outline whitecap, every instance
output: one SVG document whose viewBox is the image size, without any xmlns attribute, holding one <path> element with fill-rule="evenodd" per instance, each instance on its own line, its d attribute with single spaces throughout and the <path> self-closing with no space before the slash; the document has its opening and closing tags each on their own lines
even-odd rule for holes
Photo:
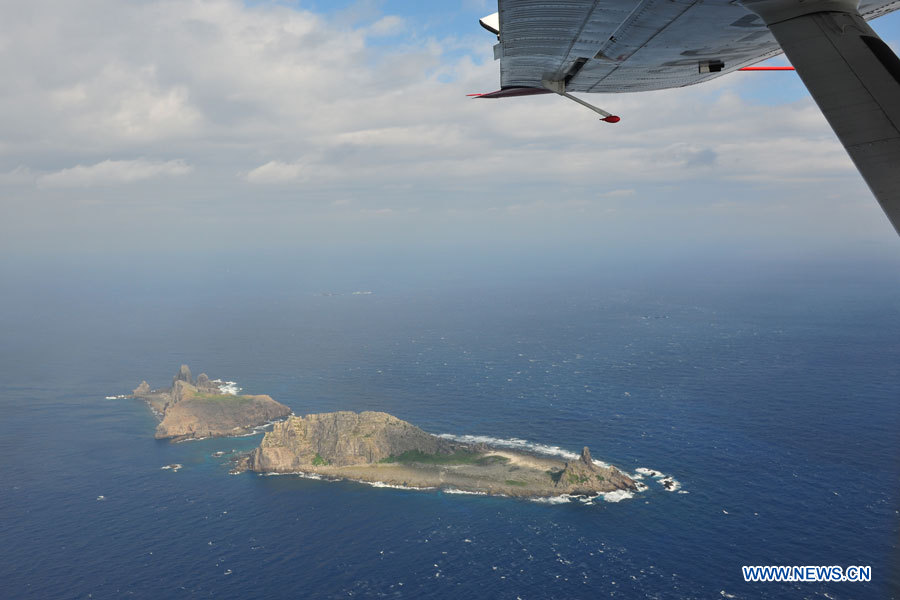
<svg viewBox="0 0 900 600">
<path fill-rule="evenodd" d="M 259 474 L 265 476 L 274 476 L 291 475 L 303 478 L 315 480 L 322 480 L 323 478 L 320 474 L 298 471 L 294 472 L 269 472 Z"/>
<path fill-rule="evenodd" d="M 611 492 L 601 493 L 600 495 L 605 502 L 615 503 L 626 499 L 630 499 L 634 497 L 633 493 L 626 490 L 616 490 Z"/>
<path fill-rule="evenodd" d="M 437 489 L 434 487 L 420 487 L 399 485 L 378 481 L 371 482 L 373 481 L 352 480 L 378 488 L 386 488 L 406 490 L 425 491 Z"/>
<path fill-rule="evenodd" d="M 664 473 L 648 468 L 643 467 L 635 469 L 635 472 L 643 476 L 647 476 L 655 478 L 659 478 L 664 477 Z"/>
<path fill-rule="evenodd" d="M 544 497 L 538 497 L 529 499 L 533 502 L 556 505 L 554 504 L 562 504 L 569 503 L 577 497 L 569 494 L 563 494 L 558 496 Z"/>
<path fill-rule="evenodd" d="M 224 381 L 220 379 L 215 379 L 210 382 L 218 385 L 219 390 L 222 394 L 231 395 L 238 395 L 242 390 L 242 388 L 238 386 L 236 382 L 232 381 Z"/>
<path fill-rule="evenodd" d="M 446 488 L 442 490 L 445 493 L 450 494 L 473 495 L 489 495 L 485 492 L 481 491 L 474 491 L 464 490 L 453 488 Z"/>
<path fill-rule="evenodd" d="M 518 438 L 498 438 L 481 435 L 459 435 L 447 433 L 438 434 L 438 437 L 471 444 L 485 444 L 489 446 L 516 449 L 549 456 L 555 456 L 571 460 L 579 458 L 580 454 L 566 450 L 558 446 L 538 443 Z M 603 468 L 610 468 L 609 464 L 603 461 L 593 460 L 594 464 Z"/>
<path fill-rule="evenodd" d="M 679 482 L 670 476 L 667 476 L 658 480 L 659 484 L 665 489 L 670 492 L 673 492 L 679 490 L 681 486 L 680 482 Z"/>
</svg>

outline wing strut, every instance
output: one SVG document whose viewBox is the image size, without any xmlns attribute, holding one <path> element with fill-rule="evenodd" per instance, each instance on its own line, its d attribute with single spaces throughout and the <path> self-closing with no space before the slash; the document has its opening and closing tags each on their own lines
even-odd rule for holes
<svg viewBox="0 0 900 600">
<path fill-rule="evenodd" d="M 744 0 L 743 5 L 761 16 L 782 48 L 870 188 L 897 232 L 900 233 L 900 60 L 859 15 L 855 0 L 832 0 L 817 2 L 758 0 Z"/>
<path fill-rule="evenodd" d="M 620 117 L 612 114 L 600 108 L 578 98 L 565 91 L 565 81 L 561 80 L 557 81 L 543 80 L 542 85 L 547 89 L 555 93 L 579 104 L 601 115 L 601 120 L 610 123 L 616 123 L 620 121 Z"/>
</svg>

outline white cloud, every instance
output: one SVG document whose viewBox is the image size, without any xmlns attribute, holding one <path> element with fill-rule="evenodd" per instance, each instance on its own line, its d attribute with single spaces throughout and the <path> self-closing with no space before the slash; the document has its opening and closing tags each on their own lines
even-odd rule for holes
<svg viewBox="0 0 900 600">
<path fill-rule="evenodd" d="M 600 197 L 609 198 L 617 198 L 633 196 L 636 194 L 636 190 L 632 189 L 616 189 L 610 191 L 599 194 Z"/>
<path fill-rule="evenodd" d="M 366 28 L 367 35 L 375 37 L 380 36 L 389 36 L 399 34 L 408 28 L 406 20 L 394 15 L 388 15 L 378 20 L 374 23 Z"/>
<path fill-rule="evenodd" d="M 270 161 L 250 171 L 246 176 L 246 180 L 252 183 L 269 184 L 277 184 L 289 182 L 297 182 L 305 179 L 303 164 L 298 162 L 292 163 L 287 163 L 279 161 Z"/>
<path fill-rule="evenodd" d="M 594 114 L 557 96 L 472 101 L 465 93 L 497 89 L 499 64 L 491 60 L 493 37 L 476 26 L 453 39 L 419 37 L 414 18 L 379 13 L 370 5 L 359 15 L 341 20 L 278 3 L 249 5 L 238 0 L 160 0 L 135 3 L 99 0 L 89 4 L 55 2 L 52 12 L 40 3 L 20 3 L 2 8 L 0 39 L 17 52 L 0 53 L 5 84 L 0 91 L 0 173 L 29 168 L 41 187 L 87 187 L 182 174 L 196 164 L 190 185 L 217 199 L 217 210 L 247 211 L 252 199 L 258 220 L 266 217 L 259 204 L 295 192 L 296 203 L 341 209 L 334 199 L 351 198 L 354 209 L 442 214 L 451 209 L 479 218 L 508 212 L 497 207 L 530 206 L 534 213 L 584 220 L 581 211 L 615 209 L 619 212 L 651 210 L 654 196 L 664 190 L 670 201 L 711 208 L 725 196 L 740 204 L 752 197 L 756 207 L 789 199 L 799 221 L 826 193 L 865 193 L 848 157 L 809 98 L 774 106 L 757 103 L 741 93 L 749 79 L 734 74 L 701 86 L 649 93 L 588 98 L 623 117 L 617 125 L 599 122 Z M 183 156 L 183 162 L 155 163 L 130 156 Z M 154 200 L 176 206 L 183 204 L 177 194 Z M 371 38 L 411 32 L 395 42 Z M 51 174 L 47 165 L 80 165 Z M 251 193 L 234 179 L 257 185 Z"/>
<path fill-rule="evenodd" d="M 107 160 L 91 165 L 81 165 L 42 175 L 37 178 L 38 187 L 89 187 L 130 183 L 162 177 L 180 176 L 191 172 L 193 168 L 182 160 L 173 160 L 165 162 L 156 162 L 143 159 L 135 160 Z"/>
</svg>

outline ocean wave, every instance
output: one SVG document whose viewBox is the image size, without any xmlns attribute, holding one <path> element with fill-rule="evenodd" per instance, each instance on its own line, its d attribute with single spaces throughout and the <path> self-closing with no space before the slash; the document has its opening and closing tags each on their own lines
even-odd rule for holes
<svg viewBox="0 0 900 600">
<path fill-rule="evenodd" d="M 569 459 L 576 459 L 579 455 L 556 446 L 541 444 L 518 438 L 510 438 L 506 439 L 480 435 L 458 435 L 447 433 L 437 435 L 440 437 L 465 443 L 478 444 L 480 443 L 492 446 L 524 450 L 546 455 L 557 456 Z"/>
<path fill-rule="evenodd" d="M 328 479 L 319 474 L 315 473 L 299 471 L 293 472 L 273 472 L 259 473 L 263 476 L 284 476 L 289 475 L 296 476 L 301 478 L 317 480 L 321 480 L 338 481 L 338 478 Z"/>
<path fill-rule="evenodd" d="M 567 494 L 557 496 L 530 498 L 530 501 L 538 503 L 549 504 L 553 505 L 560 504 L 565 504 L 571 502 L 578 497 L 573 495 Z"/>
<path fill-rule="evenodd" d="M 444 433 L 437 436 L 446 439 L 473 444 L 485 444 L 489 446 L 515 449 L 548 456 L 554 456 L 570 460 L 578 459 L 581 454 L 566 450 L 558 446 L 538 443 L 518 438 L 498 438 L 481 435 L 460 435 Z M 593 460 L 594 464 L 605 469 L 611 466 L 607 463 L 602 461 Z"/>
<path fill-rule="evenodd" d="M 650 468 L 641 467 L 636 469 L 632 479 L 639 480 L 646 476 L 651 477 L 657 481 L 666 491 L 673 492 L 680 490 L 682 484 L 672 476 Z"/>
<path fill-rule="evenodd" d="M 242 388 L 238 386 L 236 382 L 232 381 L 224 381 L 220 379 L 210 380 L 210 382 L 218 385 L 219 389 L 222 394 L 231 395 L 238 395 L 242 390 Z"/>
<path fill-rule="evenodd" d="M 670 476 L 663 477 L 657 481 L 669 492 L 674 492 L 680 489 L 681 485 L 677 480 Z"/>
<path fill-rule="evenodd" d="M 173 443 L 179 444 L 183 443 L 196 442 L 210 439 L 214 436 L 202 436 L 204 437 L 189 438 L 177 440 L 173 441 Z M 240 436 L 227 436 L 230 437 L 242 437 Z"/>
<path fill-rule="evenodd" d="M 616 503 L 626 499 L 630 499 L 634 497 L 634 493 L 630 492 L 626 490 L 616 490 L 611 492 L 601 493 L 600 495 L 605 502 Z"/>
<path fill-rule="evenodd" d="M 659 478 L 664 477 L 663 473 L 655 470 L 643 467 L 638 468 L 634 470 L 638 475 L 651 477 L 654 478 Z"/>
<path fill-rule="evenodd" d="M 473 491 L 463 490 L 455 488 L 445 488 L 441 491 L 448 494 L 473 495 L 479 495 L 484 496 L 489 495 L 485 492 L 481 491 Z"/>
<path fill-rule="evenodd" d="M 376 481 L 350 480 L 377 488 L 385 488 L 420 491 L 426 491 L 435 490 L 435 487 L 420 487 L 399 485 L 386 483 L 387 482 Z"/>
</svg>

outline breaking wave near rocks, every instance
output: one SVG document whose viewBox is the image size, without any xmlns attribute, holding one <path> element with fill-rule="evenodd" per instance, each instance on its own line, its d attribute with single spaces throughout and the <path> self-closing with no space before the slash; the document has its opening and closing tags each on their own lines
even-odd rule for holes
<svg viewBox="0 0 900 600">
<path fill-rule="evenodd" d="M 498 438 L 480 435 L 459 435 L 444 433 L 437 436 L 447 439 L 466 443 L 477 444 L 481 443 L 493 447 L 507 448 L 529 452 L 542 455 L 559 457 L 568 460 L 575 460 L 579 458 L 579 453 L 566 450 L 558 446 L 538 443 L 518 438 Z M 606 468 L 610 467 L 609 463 L 593 459 L 593 463 L 600 467 Z"/>
</svg>

